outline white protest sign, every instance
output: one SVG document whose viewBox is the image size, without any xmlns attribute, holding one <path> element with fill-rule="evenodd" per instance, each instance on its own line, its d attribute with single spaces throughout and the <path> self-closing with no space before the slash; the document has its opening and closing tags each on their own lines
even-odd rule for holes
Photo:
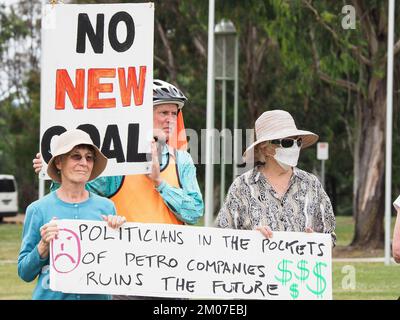
<svg viewBox="0 0 400 320">
<path fill-rule="evenodd" d="M 317 159 L 320 160 L 328 160 L 329 156 L 329 144 L 326 142 L 321 142 L 317 143 Z"/>
<path fill-rule="evenodd" d="M 45 6 L 43 12 L 42 31 L 40 149 L 45 163 L 39 177 L 48 178 L 46 174 L 47 164 L 51 157 L 51 148 L 57 136 L 69 129 L 79 128 L 89 133 L 93 141 L 109 159 L 107 167 L 102 175 L 107 176 L 146 173 L 151 171 L 150 153 L 153 128 L 153 104 L 152 100 L 153 62 L 154 3 L 137 4 L 73 5 L 62 4 Z"/>
<path fill-rule="evenodd" d="M 265 239 L 259 231 L 238 230 L 158 224 L 125 223 L 120 229 L 114 230 L 108 227 L 105 222 L 78 220 L 61 220 L 56 222 L 60 229 L 58 239 L 52 242 L 50 253 L 50 289 L 70 293 L 95 293 L 127 295 L 221 299 L 332 299 L 331 235 L 326 234 L 312 233 L 274 232 L 273 239 Z"/>
</svg>

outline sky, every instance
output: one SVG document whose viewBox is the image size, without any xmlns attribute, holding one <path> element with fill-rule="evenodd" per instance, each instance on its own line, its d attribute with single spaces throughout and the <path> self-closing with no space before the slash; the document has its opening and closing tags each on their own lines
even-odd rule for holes
<svg viewBox="0 0 400 320">
<path fill-rule="evenodd" d="M 12 87 L 10 87 L 9 81 L 9 77 L 6 70 L 0 70 L 0 100 L 6 97 L 10 92 L 14 91 Z M 0 0 L 0 5 L 1 5 L 5 4 L 7 8 L 8 7 L 19 2 L 19 0 Z M 11 50 L 9 54 L 13 54 L 14 50 L 12 46 L 16 44 L 14 43 L 10 43 L 9 50 Z M 30 42 L 29 44 L 29 40 L 27 40 L 25 45 L 29 48 Z M 43 0 L 30 0 L 39 3 Z M 22 48 L 21 50 L 22 52 L 26 49 Z M 18 51 L 18 49 L 15 50 Z"/>
<path fill-rule="evenodd" d="M 19 0 L 0 0 L 0 4 L 3 4 L 10 5 L 15 3 Z"/>
</svg>

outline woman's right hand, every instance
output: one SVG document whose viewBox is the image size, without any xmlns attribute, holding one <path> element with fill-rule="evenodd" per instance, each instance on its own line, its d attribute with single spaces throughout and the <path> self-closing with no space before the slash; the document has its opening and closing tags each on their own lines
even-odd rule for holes
<svg viewBox="0 0 400 320">
<path fill-rule="evenodd" d="M 55 220 L 57 219 L 55 218 L 54 217 L 51 221 L 41 227 L 40 230 L 41 239 L 38 245 L 38 249 L 40 257 L 43 259 L 43 258 L 47 258 L 49 255 L 49 248 L 50 242 L 56 238 L 58 236 L 59 230 Z"/>
<path fill-rule="evenodd" d="M 35 173 L 37 173 L 38 174 L 41 170 L 43 165 L 42 163 L 41 154 L 39 153 L 37 153 L 35 158 L 34 158 L 32 162 L 33 162 L 33 167 L 35 171 Z"/>
<path fill-rule="evenodd" d="M 267 238 L 271 238 L 273 237 L 273 233 L 272 229 L 268 226 L 260 226 L 255 229 L 259 231 Z"/>
</svg>

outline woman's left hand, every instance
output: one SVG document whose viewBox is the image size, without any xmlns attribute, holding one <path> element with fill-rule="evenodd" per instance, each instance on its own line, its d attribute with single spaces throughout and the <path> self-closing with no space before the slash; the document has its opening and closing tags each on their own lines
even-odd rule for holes
<svg viewBox="0 0 400 320">
<path fill-rule="evenodd" d="M 305 230 L 306 233 L 313 233 L 314 232 L 312 228 L 310 227 L 306 227 Z"/>
<path fill-rule="evenodd" d="M 264 236 L 268 239 L 273 237 L 273 233 L 272 229 L 268 226 L 260 226 L 256 227 L 256 230 L 260 231 Z"/>
<path fill-rule="evenodd" d="M 103 220 L 107 222 L 109 227 L 116 229 L 120 227 L 126 222 L 126 218 L 124 216 L 114 215 L 107 215 L 109 216 L 102 215 Z"/>
</svg>

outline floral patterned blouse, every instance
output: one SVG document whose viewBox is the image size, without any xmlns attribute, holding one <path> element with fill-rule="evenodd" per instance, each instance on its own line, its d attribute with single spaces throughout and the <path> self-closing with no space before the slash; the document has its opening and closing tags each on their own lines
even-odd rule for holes
<svg viewBox="0 0 400 320">
<path fill-rule="evenodd" d="M 335 225 L 335 218 L 330 200 L 316 176 L 294 167 L 292 176 L 289 182 L 289 187 L 283 196 L 279 196 L 259 169 L 259 167 L 255 167 L 234 180 L 229 190 L 224 203 L 218 214 L 216 222 L 218 227 L 251 230 L 259 226 L 268 226 L 274 231 L 283 231 L 304 232 L 306 227 L 310 227 L 316 232 L 331 234 L 333 246 L 336 244 Z"/>
</svg>

